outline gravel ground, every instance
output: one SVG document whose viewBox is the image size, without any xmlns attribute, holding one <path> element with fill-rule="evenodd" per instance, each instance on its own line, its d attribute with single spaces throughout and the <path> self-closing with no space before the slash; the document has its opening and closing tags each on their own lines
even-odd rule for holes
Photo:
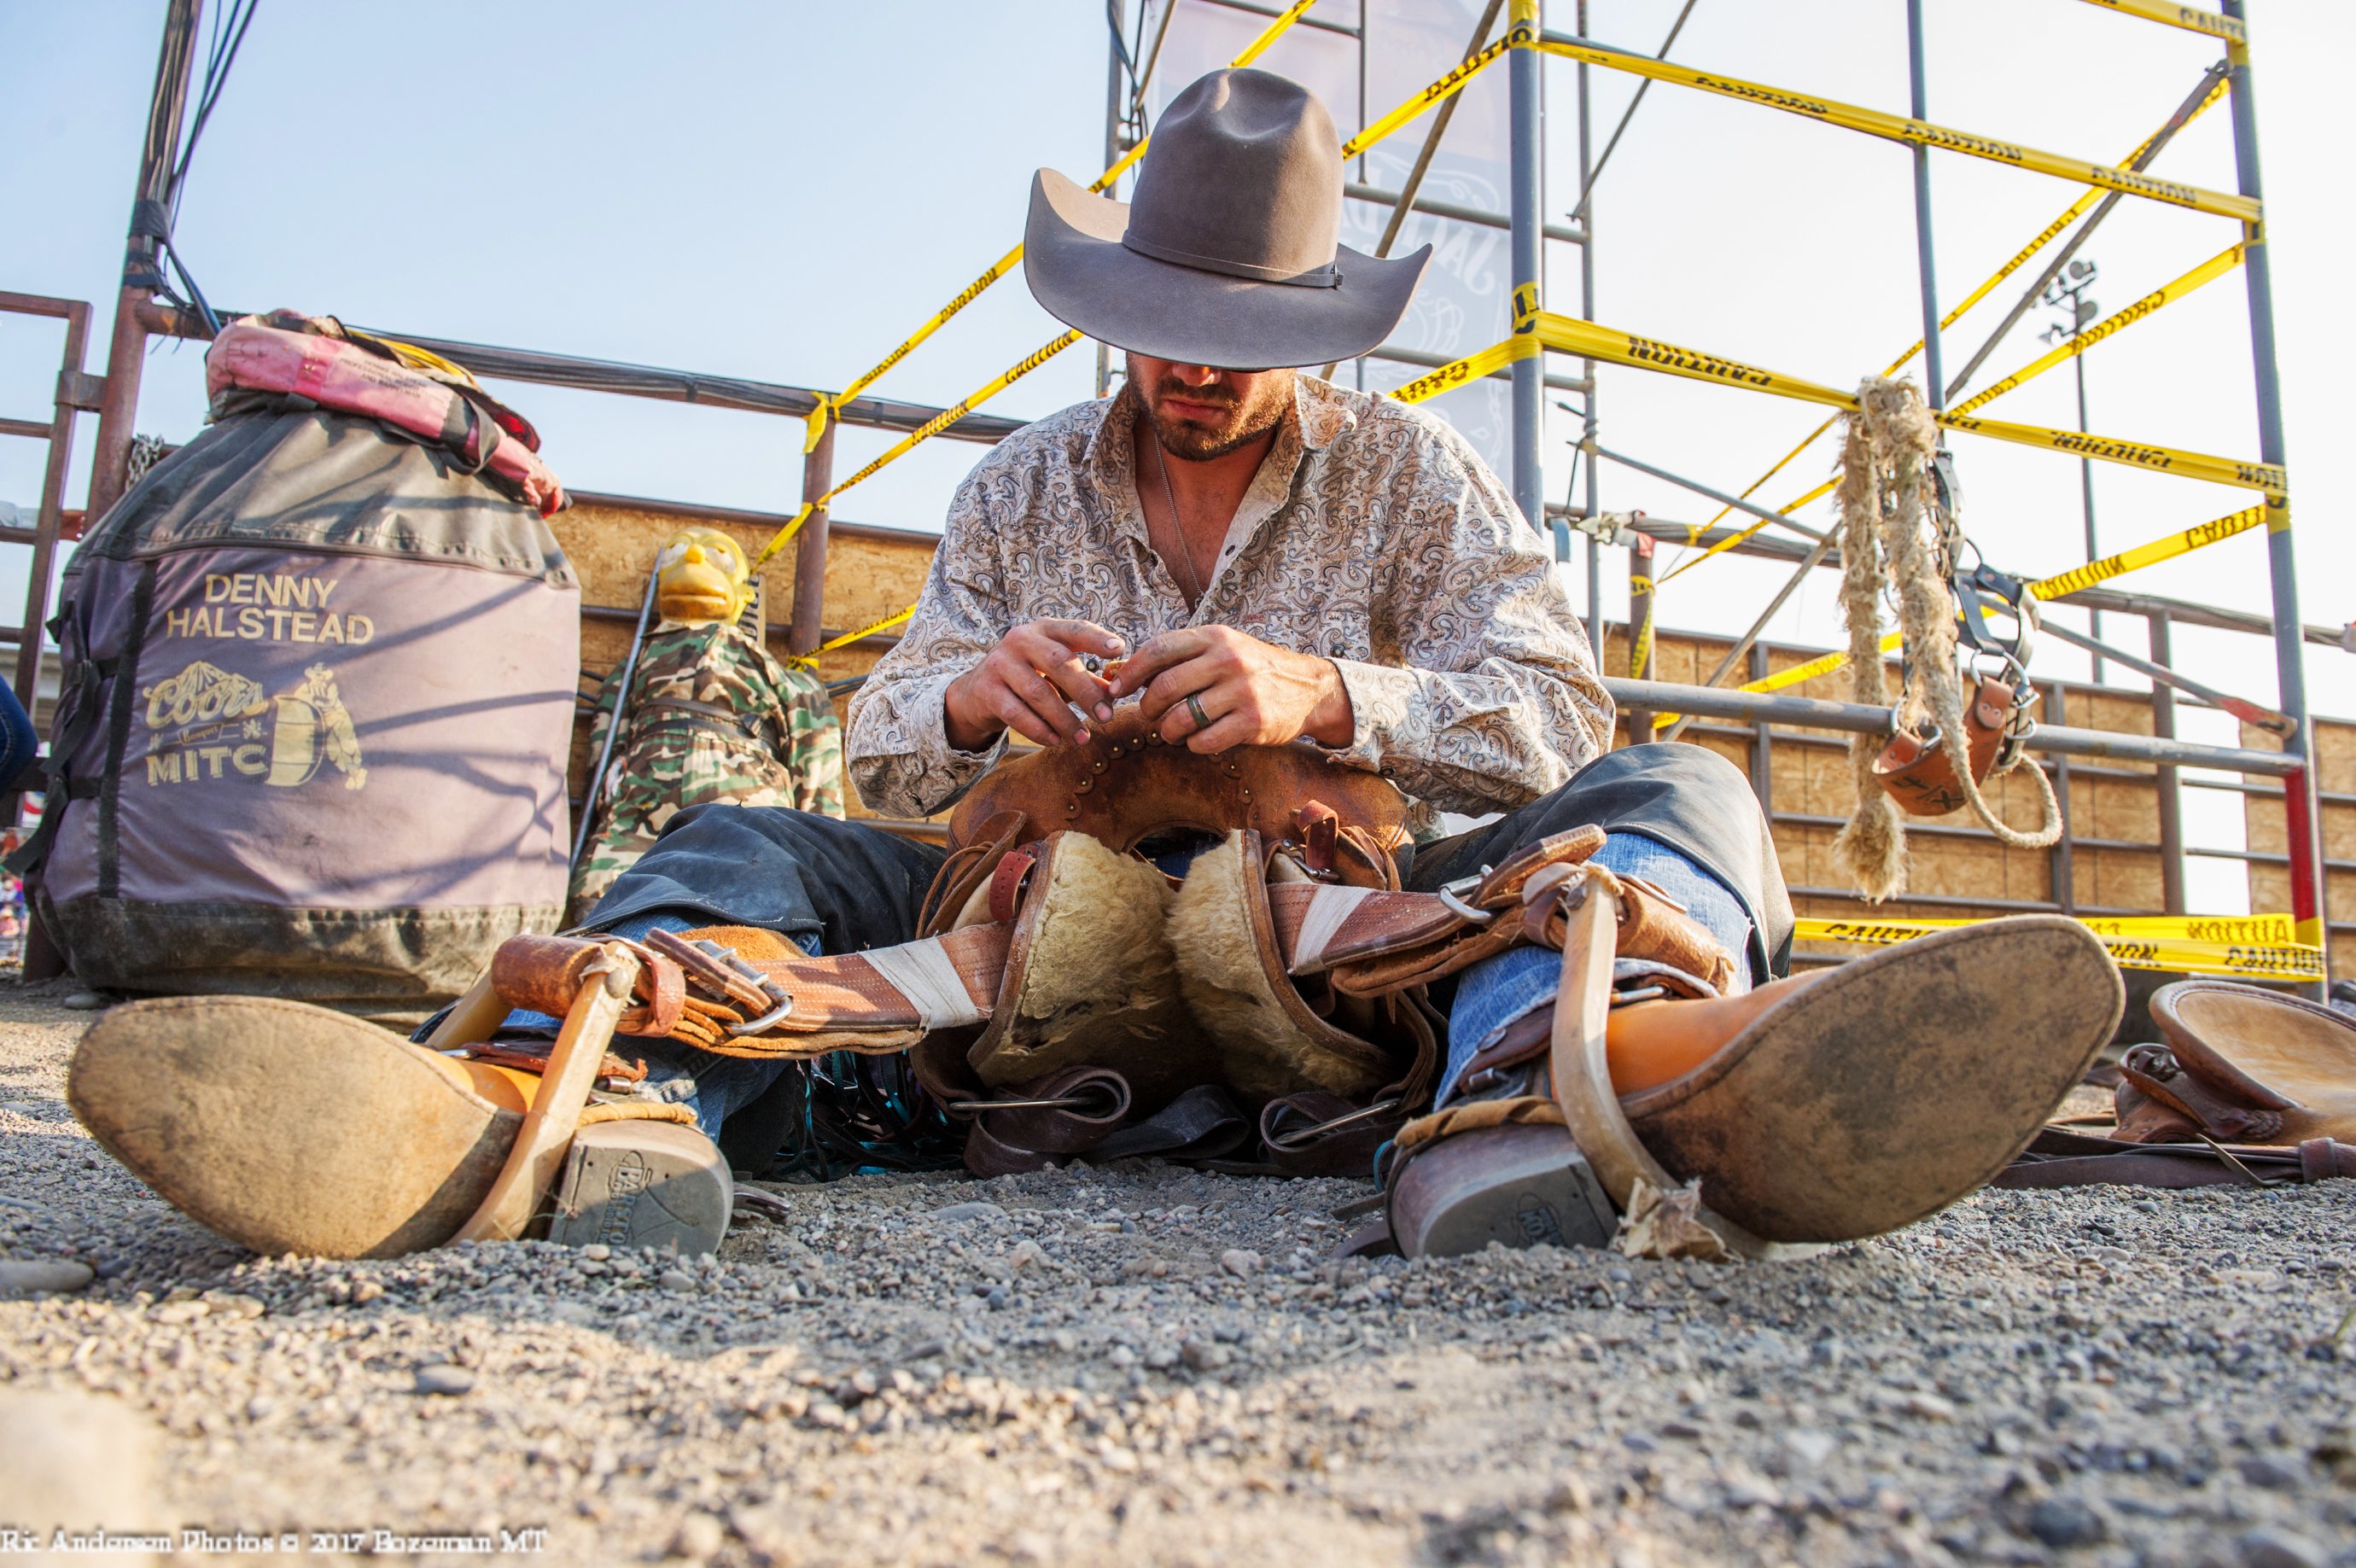
<svg viewBox="0 0 2356 1568">
<path fill-rule="evenodd" d="M 1235 1179 L 1148 1165 L 999 1179 L 885 1178 L 785 1189 L 791 1222 L 741 1221 L 718 1259 L 691 1261 L 520 1243 L 364 1264 L 260 1258 L 218 1242 L 153 1198 L 85 1138 L 61 1103 L 65 1062 L 81 1023 L 50 986 L 0 996 L 0 1265 L 80 1261 L 97 1276 L 82 1289 L 0 1303 L 0 1527 L 210 1531 L 222 1561 L 301 1551 L 451 1556 L 475 1532 L 565 1562 L 1319 1563 L 2062 1563 L 2356 1568 L 2356 1276 L 2349 1183 L 2272 1191 L 1984 1193 L 1912 1230 L 1792 1265 L 1709 1266 L 1547 1249 L 1440 1262 L 1326 1263 L 1353 1182 Z"/>
</svg>

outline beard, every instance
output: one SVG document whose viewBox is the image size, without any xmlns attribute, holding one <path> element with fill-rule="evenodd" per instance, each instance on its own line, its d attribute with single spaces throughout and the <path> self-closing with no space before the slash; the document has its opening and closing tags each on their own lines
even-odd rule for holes
<svg viewBox="0 0 2356 1568">
<path fill-rule="evenodd" d="M 1124 387 L 1151 424 L 1162 449 L 1183 461 L 1210 461 L 1241 449 L 1274 429 L 1294 400 L 1294 376 L 1290 373 L 1271 379 L 1256 388 L 1248 399 L 1237 397 L 1225 383 L 1200 389 L 1167 376 L 1157 385 L 1147 386 L 1139 376 L 1136 356 L 1130 355 Z M 1210 422 L 1167 411 L 1163 400 L 1173 397 L 1218 408 L 1222 412 Z"/>
</svg>

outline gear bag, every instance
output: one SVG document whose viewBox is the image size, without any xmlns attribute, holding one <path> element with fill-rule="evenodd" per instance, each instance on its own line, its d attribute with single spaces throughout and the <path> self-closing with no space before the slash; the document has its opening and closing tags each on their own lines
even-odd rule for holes
<svg viewBox="0 0 2356 1568">
<path fill-rule="evenodd" d="M 367 1013 L 421 1013 L 459 993 L 508 936 L 554 928 L 563 901 L 568 839 L 565 777 L 578 659 L 579 584 L 524 487 L 445 445 L 301 398 L 232 386 L 217 396 L 210 427 L 145 475 L 92 528 L 66 571 L 53 632 L 62 658 L 44 827 L 17 868 L 39 865 L 39 912 L 85 984 L 119 991 L 255 993 Z"/>
</svg>

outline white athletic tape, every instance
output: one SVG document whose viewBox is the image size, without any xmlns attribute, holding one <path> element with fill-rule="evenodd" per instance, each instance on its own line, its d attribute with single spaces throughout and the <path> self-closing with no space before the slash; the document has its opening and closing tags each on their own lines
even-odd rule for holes
<svg viewBox="0 0 2356 1568">
<path fill-rule="evenodd" d="M 970 997 L 955 966 L 937 937 L 892 947 L 871 950 L 861 955 L 916 1008 L 925 1029 L 937 1029 L 980 1021 L 983 1014 Z"/>
</svg>

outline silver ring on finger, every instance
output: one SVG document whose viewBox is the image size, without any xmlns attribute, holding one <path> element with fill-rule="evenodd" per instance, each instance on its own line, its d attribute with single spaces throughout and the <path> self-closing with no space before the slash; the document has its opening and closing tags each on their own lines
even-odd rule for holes
<svg viewBox="0 0 2356 1568">
<path fill-rule="evenodd" d="M 1212 720 L 1200 703 L 1198 696 L 1190 693 L 1184 701 L 1198 732 L 1210 727 Z"/>
</svg>

